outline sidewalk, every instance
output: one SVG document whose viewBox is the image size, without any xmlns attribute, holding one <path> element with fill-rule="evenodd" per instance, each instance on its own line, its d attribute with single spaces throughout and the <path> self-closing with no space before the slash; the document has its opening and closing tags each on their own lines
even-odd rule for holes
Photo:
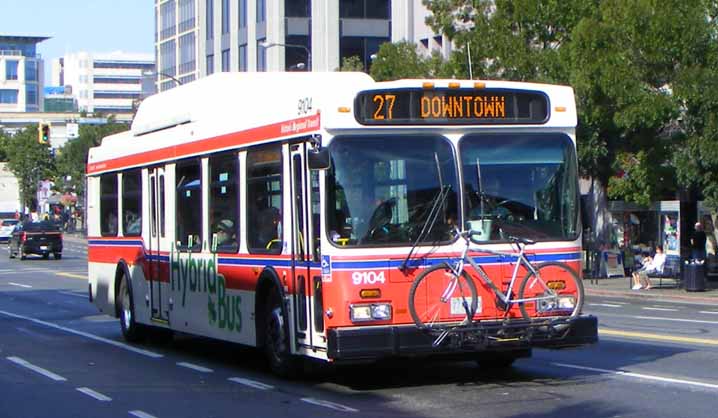
<svg viewBox="0 0 718 418">
<path fill-rule="evenodd" d="M 711 280 L 706 280 L 706 290 L 699 292 L 690 292 L 682 288 L 666 287 L 661 288 L 653 287 L 651 289 L 631 290 L 629 287 L 629 278 L 625 277 L 618 278 L 603 278 L 593 279 L 585 278 L 583 281 L 586 295 L 593 296 L 607 296 L 625 298 L 642 298 L 666 301 L 675 301 L 714 304 L 718 305 L 718 281 L 715 277 Z"/>
</svg>

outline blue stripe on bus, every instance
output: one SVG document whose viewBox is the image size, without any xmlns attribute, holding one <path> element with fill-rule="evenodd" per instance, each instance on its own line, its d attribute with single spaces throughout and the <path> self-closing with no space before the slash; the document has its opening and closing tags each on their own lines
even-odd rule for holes
<svg viewBox="0 0 718 418">
<path fill-rule="evenodd" d="M 403 260 L 368 260 L 366 261 L 335 261 L 331 263 L 331 269 L 336 270 L 380 269 L 401 267 Z M 532 263 L 538 262 L 561 261 L 573 261 L 580 260 L 581 254 L 577 252 L 562 253 L 530 255 L 529 258 Z M 500 256 L 492 255 L 490 256 L 482 256 L 473 258 L 477 264 L 488 264 L 511 263 L 516 263 L 517 257 Z M 429 266 L 445 262 L 450 262 L 456 260 L 456 258 L 448 257 L 432 258 L 424 260 L 415 257 L 406 264 L 410 265 L 420 265 Z"/>
</svg>

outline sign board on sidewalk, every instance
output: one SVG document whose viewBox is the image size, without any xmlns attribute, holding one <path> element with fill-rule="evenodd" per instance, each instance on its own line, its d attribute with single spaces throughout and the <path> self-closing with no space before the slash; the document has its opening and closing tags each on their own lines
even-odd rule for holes
<svg viewBox="0 0 718 418">
<path fill-rule="evenodd" d="M 604 277 L 624 277 L 624 270 L 623 257 L 621 252 L 617 250 L 605 250 L 601 252 L 601 275 Z"/>
</svg>

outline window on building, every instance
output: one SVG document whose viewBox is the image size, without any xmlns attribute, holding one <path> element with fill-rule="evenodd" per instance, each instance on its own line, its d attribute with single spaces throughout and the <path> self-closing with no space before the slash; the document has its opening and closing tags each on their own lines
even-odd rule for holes
<svg viewBox="0 0 718 418">
<path fill-rule="evenodd" d="M 266 21 L 266 0 L 256 0 L 256 22 L 258 23 L 262 23 Z"/>
<path fill-rule="evenodd" d="M 286 37 L 286 44 L 291 45 L 300 45 L 306 48 L 302 48 L 298 46 L 285 47 L 285 69 L 288 71 L 309 71 L 310 61 L 309 51 L 311 46 L 310 37 L 303 35 L 292 35 Z"/>
<path fill-rule="evenodd" d="M 230 4 L 229 0 L 222 0 L 221 7 L 221 34 L 225 34 L 230 32 Z"/>
<path fill-rule="evenodd" d="M 210 75 L 214 73 L 214 56 L 215 55 L 211 54 L 206 56 L 206 75 Z"/>
<path fill-rule="evenodd" d="M 178 243 L 178 249 L 183 250 L 200 251 L 202 246 L 202 189 L 200 159 L 192 159 L 178 163 L 176 171 L 176 239 Z"/>
<path fill-rule="evenodd" d="M 222 72 L 229 72 L 230 70 L 230 49 L 226 49 L 221 51 L 221 62 Z"/>
<path fill-rule="evenodd" d="M 37 62 L 33 60 L 26 60 L 25 63 L 25 81 L 37 81 L 38 77 L 37 70 Z"/>
<path fill-rule="evenodd" d="M 379 19 L 390 19 L 390 0 L 340 0 L 340 18 Z"/>
<path fill-rule="evenodd" d="M 37 105 L 38 103 L 38 88 L 36 84 L 27 84 L 26 87 L 26 104 L 29 105 Z"/>
<path fill-rule="evenodd" d="M 246 28 L 247 26 L 247 0 L 239 0 L 239 6 L 238 10 L 239 14 L 239 28 Z"/>
<path fill-rule="evenodd" d="M 368 69 L 371 67 L 371 55 L 377 53 L 381 44 L 385 42 L 390 42 L 389 38 L 379 37 L 340 37 L 340 60 L 354 56 L 359 57 L 365 68 Z"/>
<path fill-rule="evenodd" d="M 160 49 L 159 72 L 165 74 L 175 76 L 177 67 L 176 66 L 176 43 L 174 39 L 167 41 L 160 44 Z"/>
<path fill-rule="evenodd" d="M 6 63 L 5 74 L 5 79 L 8 80 L 17 80 L 18 78 L 18 61 L 14 60 L 6 60 L 5 63 Z"/>
<path fill-rule="evenodd" d="M 248 69 L 247 56 L 247 45 L 245 44 L 239 46 L 239 52 L 238 50 L 239 58 L 239 71 L 247 71 Z"/>
<path fill-rule="evenodd" d="M 238 160 L 236 152 L 217 154 L 209 158 L 210 183 L 209 196 L 209 218 L 211 235 L 210 236 L 212 248 L 219 252 L 226 252 L 237 253 L 239 246 L 239 217 L 238 204 L 239 200 L 238 175 Z"/>
<path fill-rule="evenodd" d="M 258 39 L 257 42 L 257 71 L 266 71 L 266 47 L 263 46 L 266 43 L 266 39 Z"/>
<path fill-rule="evenodd" d="M 285 17 L 311 17 L 311 9 L 310 0 L 285 0 Z"/>
<path fill-rule="evenodd" d="M 206 28 L 206 39 L 209 40 L 214 39 L 214 35 L 213 18 L 214 17 L 213 6 L 214 0 L 206 0 L 206 20 L 205 24 Z"/>
<path fill-rule="evenodd" d="M 122 178 L 122 214 L 123 236 L 137 236 L 141 235 L 142 229 L 142 200 L 141 173 L 140 169 L 123 173 Z"/>
<path fill-rule="evenodd" d="M 253 148 L 247 152 L 247 208 L 248 213 L 247 234 L 248 244 L 250 252 L 272 253 L 276 254 L 282 251 L 281 231 L 282 197 L 282 160 L 281 145 L 270 145 Z"/>
<path fill-rule="evenodd" d="M 196 67 L 195 54 L 195 32 L 191 32 L 184 35 L 179 38 L 179 73 L 183 74 L 195 71 Z"/>
<path fill-rule="evenodd" d="M 18 104 L 18 90 L 8 89 L 0 89 L 0 104 Z"/>
<path fill-rule="evenodd" d="M 100 176 L 100 230 L 102 236 L 117 236 L 118 228 L 118 188 L 117 175 L 113 173 Z"/>
<path fill-rule="evenodd" d="M 193 29 L 195 26 L 195 0 L 179 0 L 179 12 L 180 16 L 179 23 L 179 32 L 184 32 Z"/>
<path fill-rule="evenodd" d="M 176 34 L 176 5 L 177 5 L 175 1 L 168 1 L 160 4 L 160 39 L 166 39 L 171 37 Z"/>
</svg>

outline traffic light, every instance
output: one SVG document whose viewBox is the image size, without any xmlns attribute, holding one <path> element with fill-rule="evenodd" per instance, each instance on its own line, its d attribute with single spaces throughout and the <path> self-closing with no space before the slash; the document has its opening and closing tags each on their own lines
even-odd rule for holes
<svg viewBox="0 0 718 418">
<path fill-rule="evenodd" d="M 38 130 L 38 142 L 41 144 L 48 145 L 50 140 L 50 125 L 46 123 L 39 123 Z"/>
</svg>

